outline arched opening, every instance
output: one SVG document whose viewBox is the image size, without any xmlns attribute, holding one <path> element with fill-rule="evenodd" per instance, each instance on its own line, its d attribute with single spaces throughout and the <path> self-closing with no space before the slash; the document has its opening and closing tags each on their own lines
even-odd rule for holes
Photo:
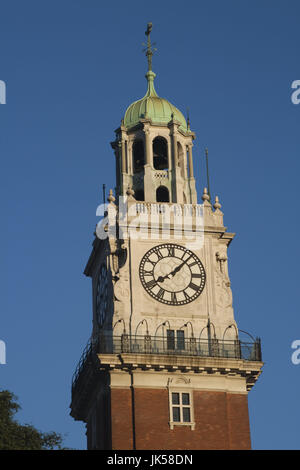
<svg viewBox="0 0 300 470">
<path fill-rule="evenodd" d="M 144 190 L 142 189 L 137 189 L 134 196 L 137 201 L 144 201 L 145 197 L 144 196 Z"/>
<path fill-rule="evenodd" d="M 133 154 L 133 172 L 136 173 L 142 171 L 145 163 L 144 144 L 142 140 L 138 140 L 134 141 L 132 150 Z"/>
<path fill-rule="evenodd" d="M 178 165 L 180 168 L 181 172 L 181 176 L 184 177 L 184 155 L 182 146 L 178 141 L 177 143 L 177 149 Z"/>
<path fill-rule="evenodd" d="M 159 170 L 167 170 L 169 166 L 168 163 L 168 146 L 167 142 L 164 138 L 160 137 L 156 137 L 153 141 L 153 163 L 154 169 Z"/>
<path fill-rule="evenodd" d="M 169 199 L 169 189 L 164 186 L 159 186 L 156 191 L 156 201 L 159 202 L 170 202 Z"/>
</svg>

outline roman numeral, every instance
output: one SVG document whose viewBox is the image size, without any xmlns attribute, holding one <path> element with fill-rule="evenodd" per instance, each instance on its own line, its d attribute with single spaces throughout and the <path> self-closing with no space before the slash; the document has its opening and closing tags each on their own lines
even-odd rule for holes
<svg viewBox="0 0 300 470">
<path fill-rule="evenodd" d="M 195 262 L 188 264 L 189 267 L 191 267 L 195 265 L 198 265 L 197 261 L 193 261 Z"/>
<path fill-rule="evenodd" d="M 199 289 L 199 286 L 198 286 L 192 282 L 191 282 L 188 287 L 196 291 Z"/>
<path fill-rule="evenodd" d="M 152 266 L 156 266 L 155 265 L 157 261 L 153 261 L 149 258 L 148 257 L 147 262 L 148 262 L 152 264 Z"/>
<path fill-rule="evenodd" d="M 187 291 L 183 291 L 183 293 L 185 297 L 186 300 L 189 300 L 190 298 L 190 296 L 185 292 Z"/>
<path fill-rule="evenodd" d="M 173 257 L 175 256 L 175 248 L 172 246 L 168 246 L 167 248 L 168 252 L 168 256 Z"/>
<path fill-rule="evenodd" d="M 159 260 L 163 258 L 163 256 L 159 249 L 158 248 L 155 252 L 156 256 L 157 254 L 158 260 Z"/>
<path fill-rule="evenodd" d="M 164 295 L 164 291 L 165 292 L 161 287 L 159 291 L 156 295 L 157 297 L 162 299 Z"/>
<path fill-rule="evenodd" d="M 153 289 L 154 286 L 156 286 L 156 281 L 153 279 L 149 281 L 146 283 L 147 288 L 149 289 Z"/>
<path fill-rule="evenodd" d="M 198 273 L 192 273 L 192 277 L 195 278 L 202 278 L 202 274 Z"/>
<path fill-rule="evenodd" d="M 185 264 L 187 264 L 189 265 L 187 266 L 192 266 L 189 264 L 188 263 L 188 262 L 192 257 L 192 255 L 191 255 L 185 260 Z"/>
<path fill-rule="evenodd" d="M 176 292 L 175 294 L 175 292 L 171 292 L 171 302 L 177 302 Z"/>
<path fill-rule="evenodd" d="M 141 276 L 152 276 L 153 278 L 154 273 L 153 275 L 153 270 L 150 271 L 142 270 L 141 274 L 143 275 Z"/>
</svg>

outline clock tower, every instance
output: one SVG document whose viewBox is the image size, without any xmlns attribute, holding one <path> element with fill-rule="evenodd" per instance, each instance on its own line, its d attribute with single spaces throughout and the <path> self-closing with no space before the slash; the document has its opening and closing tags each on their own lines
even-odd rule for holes
<svg viewBox="0 0 300 470">
<path fill-rule="evenodd" d="M 110 191 L 103 218 L 97 226 L 92 251 L 84 272 L 92 279 L 93 323 L 91 336 L 73 376 L 71 415 L 87 424 L 87 449 L 136 449 L 188 450 L 199 449 L 251 449 L 247 395 L 260 374 L 262 367 L 260 341 L 240 330 L 235 321 L 228 267 L 228 247 L 235 235 L 225 230 L 219 197 L 213 200 L 205 187 L 199 203 L 197 196 L 194 174 L 192 149 L 195 135 L 182 113 L 168 101 L 158 96 L 154 86 L 155 74 L 152 70 L 153 49 L 150 38 L 152 24 L 148 23 L 146 32 L 147 90 L 145 96 L 128 107 L 111 144 L 116 160 L 116 191 Z"/>
</svg>

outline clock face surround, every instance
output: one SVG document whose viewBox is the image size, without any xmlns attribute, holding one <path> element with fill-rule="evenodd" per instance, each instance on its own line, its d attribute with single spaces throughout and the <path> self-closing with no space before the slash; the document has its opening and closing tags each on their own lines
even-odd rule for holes
<svg viewBox="0 0 300 470">
<path fill-rule="evenodd" d="M 96 315 L 98 324 L 101 328 L 104 322 L 107 310 L 108 302 L 108 275 L 106 266 L 103 263 L 100 268 L 98 277 L 96 295 Z"/>
<path fill-rule="evenodd" d="M 206 275 L 203 265 L 197 256 L 191 251 L 180 245 L 168 243 L 152 247 L 143 257 L 140 263 L 139 274 L 141 282 L 148 294 L 156 300 L 164 304 L 175 306 L 185 305 L 193 301 L 200 295 L 204 288 L 206 279 Z"/>
</svg>

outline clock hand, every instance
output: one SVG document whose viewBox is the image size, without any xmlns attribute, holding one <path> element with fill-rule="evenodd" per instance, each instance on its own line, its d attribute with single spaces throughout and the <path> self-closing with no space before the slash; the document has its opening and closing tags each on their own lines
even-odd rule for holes
<svg viewBox="0 0 300 470">
<path fill-rule="evenodd" d="M 171 273 L 168 274 L 164 276 L 160 276 L 157 278 L 157 282 L 164 282 L 164 281 L 167 277 L 168 279 Z"/>
<path fill-rule="evenodd" d="M 186 259 L 183 263 L 178 266 L 170 273 L 172 276 L 173 277 L 187 262 L 192 256 L 188 256 L 190 257 Z"/>
<path fill-rule="evenodd" d="M 168 279 L 171 274 L 172 278 L 187 262 L 192 256 L 188 257 L 183 263 L 178 266 L 170 273 L 164 276 L 159 276 L 157 280 L 157 282 L 164 282 L 164 281 L 167 277 Z"/>
</svg>

